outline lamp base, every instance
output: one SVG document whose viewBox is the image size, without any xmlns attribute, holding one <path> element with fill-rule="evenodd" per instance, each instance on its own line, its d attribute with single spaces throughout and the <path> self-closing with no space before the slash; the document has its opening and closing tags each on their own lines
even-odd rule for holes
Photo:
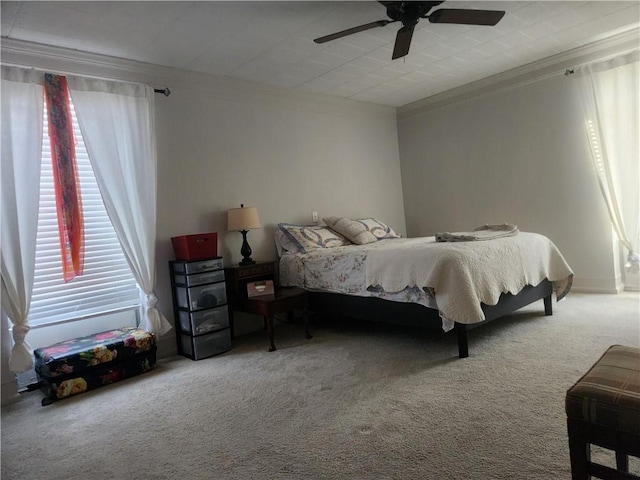
<svg viewBox="0 0 640 480">
<path fill-rule="evenodd" d="M 241 232 L 243 239 L 241 250 L 241 255 L 243 256 L 243 260 L 239 264 L 240 266 L 251 265 L 256 263 L 251 257 L 252 251 L 247 241 L 247 236 L 248 230 L 242 230 Z"/>
</svg>

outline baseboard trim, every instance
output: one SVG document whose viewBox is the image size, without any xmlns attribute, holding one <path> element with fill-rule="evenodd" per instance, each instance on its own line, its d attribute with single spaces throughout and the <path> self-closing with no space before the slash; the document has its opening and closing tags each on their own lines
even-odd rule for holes
<svg viewBox="0 0 640 480">
<path fill-rule="evenodd" d="M 576 277 L 574 279 L 571 291 L 578 293 L 595 293 L 618 294 L 624 290 L 624 285 L 620 277 L 610 278 L 594 278 Z"/>
<path fill-rule="evenodd" d="M 586 286 L 580 287 L 572 286 L 571 292 L 578 293 L 592 293 L 611 294 L 615 294 L 622 293 L 615 288 L 606 288 L 588 287 L 584 287 Z"/>
<path fill-rule="evenodd" d="M 177 347 L 175 337 L 175 333 L 169 334 L 157 340 L 158 354 L 158 358 L 167 358 L 173 356 L 177 354 Z"/>
</svg>

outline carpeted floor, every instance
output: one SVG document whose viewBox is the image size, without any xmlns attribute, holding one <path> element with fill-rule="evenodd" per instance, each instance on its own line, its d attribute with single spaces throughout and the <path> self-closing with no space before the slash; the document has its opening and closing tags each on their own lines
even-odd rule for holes
<svg viewBox="0 0 640 480">
<path fill-rule="evenodd" d="M 313 319 L 314 338 L 305 341 L 301 324 L 279 324 L 276 331 L 277 352 L 268 353 L 266 340 L 261 332 L 240 337 L 229 353 L 196 362 L 180 357 L 163 360 L 155 371 L 41 408 L 39 391 L 25 394 L 20 402 L 2 408 L 2 480 L 61 479 L 375 479 L 534 479 L 549 480 L 570 478 L 564 407 L 565 391 L 613 344 L 640 344 L 639 294 L 599 295 L 573 293 L 554 307 L 554 315 L 545 318 L 541 301 L 511 316 L 470 332 L 470 358 L 458 360 L 455 336 L 423 331 L 415 328 L 351 322 L 345 325 Z M 613 454 L 596 450 L 595 457 L 613 464 Z"/>
</svg>

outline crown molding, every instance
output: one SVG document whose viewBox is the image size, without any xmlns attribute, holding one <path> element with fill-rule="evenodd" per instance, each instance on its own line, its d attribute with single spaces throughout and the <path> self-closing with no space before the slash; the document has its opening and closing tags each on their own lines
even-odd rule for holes
<svg viewBox="0 0 640 480">
<path fill-rule="evenodd" d="M 164 67 L 157 66 L 115 57 L 104 56 L 85 52 L 80 50 L 55 47 L 48 45 L 17 40 L 3 37 L 0 42 L 1 59 L 3 65 L 12 65 L 50 71 L 57 73 L 76 74 L 113 80 L 144 82 L 150 78 L 161 77 L 166 73 Z"/>
<path fill-rule="evenodd" d="M 326 111 L 346 114 L 391 116 L 395 117 L 397 108 L 319 94 L 288 90 L 281 87 L 243 80 L 239 80 L 116 57 L 90 53 L 75 49 L 70 49 L 12 39 L 4 37 L 0 41 L 0 58 L 2 64 L 36 69 L 56 73 L 130 82 L 144 83 L 159 88 L 169 87 L 174 93 L 179 89 L 195 90 L 203 94 L 241 102 L 250 102 L 259 101 L 282 105 L 311 108 L 319 112 Z"/>
<path fill-rule="evenodd" d="M 595 42 L 563 52 L 529 64 L 464 85 L 430 97 L 413 102 L 397 108 L 397 116 L 399 121 L 423 114 L 433 109 L 461 101 L 496 93 L 508 89 L 514 88 L 562 74 L 567 70 L 584 64 L 635 49 L 640 48 L 640 27 L 630 29 Z"/>
<path fill-rule="evenodd" d="M 323 95 L 293 91 L 248 81 L 231 79 L 115 57 L 94 54 L 75 49 L 69 49 L 11 39 L 3 37 L 0 41 L 1 58 L 2 64 L 34 68 L 59 73 L 74 74 L 114 80 L 145 83 L 159 87 L 181 87 L 240 101 L 270 100 L 279 104 L 286 103 L 309 106 L 321 109 L 335 109 L 353 112 L 360 110 L 364 113 L 385 115 L 396 112 L 398 121 L 423 114 L 433 109 L 465 100 L 492 94 L 562 74 L 568 69 L 640 47 L 640 27 L 635 27 L 601 40 L 498 74 L 396 108 Z"/>
</svg>

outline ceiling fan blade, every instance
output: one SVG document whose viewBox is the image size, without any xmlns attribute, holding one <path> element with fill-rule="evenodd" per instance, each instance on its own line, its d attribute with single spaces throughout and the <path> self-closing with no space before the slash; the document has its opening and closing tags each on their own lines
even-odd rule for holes
<svg viewBox="0 0 640 480">
<path fill-rule="evenodd" d="M 495 26 L 505 15 L 504 11 L 483 10 L 461 9 L 440 9 L 435 11 L 427 17 L 431 23 L 463 24 L 472 25 L 480 25 Z"/>
<path fill-rule="evenodd" d="M 314 39 L 314 42 L 319 44 L 323 43 L 356 33 L 378 27 L 382 27 L 393 22 L 389 20 L 380 20 L 378 21 L 369 23 L 354 27 L 338 32 Z"/>
<path fill-rule="evenodd" d="M 408 26 L 404 26 L 399 30 L 397 34 L 392 57 L 392 60 L 402 57 L 406 56 L 408 54 L 415 25 Z"/>
</svg>

